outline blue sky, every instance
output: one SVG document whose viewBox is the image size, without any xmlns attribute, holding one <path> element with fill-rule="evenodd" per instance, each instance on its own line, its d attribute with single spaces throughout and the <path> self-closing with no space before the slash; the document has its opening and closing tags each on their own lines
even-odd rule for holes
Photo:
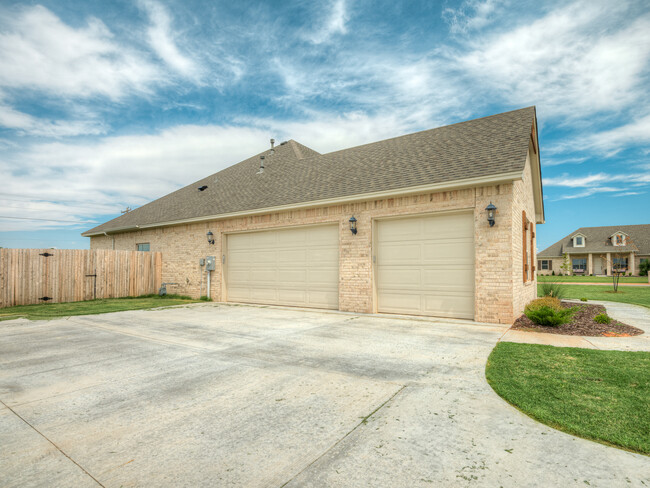
<svg viewBox="0 0 650 488">
<path fill-rule="evenodd" d="M 540 250 L 580 226 L 650 223 L 650 5 L 645 1 L 530 2 L 498 0 L 379 2 L 347 0 L 320 1 L 234 2 L 182 0 L 3 2 L 0 14 L 0 247 L 88 248 L 89 242 L 79 233 L 120 214 L 121 209 L 136 207 L 266 149 L 269 139 L 294 139 L 322 153 L 531 105 L 537 105 L 547 221 L 537 232 Z"/>
</svg>

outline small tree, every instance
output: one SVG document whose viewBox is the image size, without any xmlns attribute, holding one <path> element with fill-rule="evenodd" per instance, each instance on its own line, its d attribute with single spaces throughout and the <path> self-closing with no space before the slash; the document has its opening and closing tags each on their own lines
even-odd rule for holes
<svg viewBox="0 0 650 488">
<path fill-rule="evenodd" d="M 631 250 L 635 250 L 636 247 L 629 236 L 625 236 L 623 245 L 614 246 L 610 238 L 605 243 L 606 246 L 612 246 L 613 249 L 624 248 L 610 253 L 609 254 L 609 259 L 607 254 L 601 255 L 601 258 L 607 267 L 611 270 L 613 282 L 613 289 L 615 293 L 618 292 L 620 277 L 628 273 L 629 261 L 627 266 L 623 265 L 624 260 L 629 258 Z M 616 235 L 612 238 L 617 239 Z"/>
<path fill-rule="evenodd" d="M 567 253 L 563 253 L 562 258 L 562 265 L 560 265 L 560 269 L 564 271 L 564 274 L 569 275 L 569 272 L 571 268 L 571 264 L 568 256 Z"/>
</svg>

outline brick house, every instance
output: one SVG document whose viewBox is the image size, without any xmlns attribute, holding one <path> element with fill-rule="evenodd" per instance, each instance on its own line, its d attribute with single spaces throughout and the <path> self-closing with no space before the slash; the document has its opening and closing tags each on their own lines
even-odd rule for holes
<svg viewBox="0 0 650 488">
<path fill-rule="evenodd" d="M 195 296 L 210 294 L 213 300 L 335 309 L 365 313 L 379 312 L 461 318 L 509 324 L 536 295 L 535 227 L 544 220 L 536 111 L 531 107 L 324 154 L 290 140 L 81 234 L 91 238 L 90 248 L 151 250 L 163 252 L 163 281 L 179 283 L 169 291 Z M 215 256 L 213 271 L 208 272 L 200 259 Z M 495 205 L 491 223 L 487 208 Z"/>
<path fill-rule="evenodd" d="M 538 273 L 546 275 L 554 274 L 589 275 L 612 276 L 612 268 L 617 268 L 623 273 L 638 276 L 641 262 L 645 260 L 650 260 L 650 223 L 641 225 L 632 225 L 589 227 L 580 228 L 538 253 Z M 567 266 L 561 269 L 566 258 Z"/>
</svg>

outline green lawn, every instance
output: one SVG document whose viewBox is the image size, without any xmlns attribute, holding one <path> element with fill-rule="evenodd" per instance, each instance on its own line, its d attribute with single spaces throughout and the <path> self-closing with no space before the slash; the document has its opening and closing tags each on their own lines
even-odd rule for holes
<svg viewBox="0 0 650 488">
<path fill-rule="evenodd" d="M 75 302 L 29 305 L 9 307 L 0 309 L 0 321 L 23 317 L 32 320 L 45 320 L 68 316 L 97 314 L 129 310 L 136 310 L 183 304 L 194 303 L 198 301 L 185 296 L 169 295 L 162 297 L 155 295 L 109 299 L 103 299 Z"/>
<path fill-rule="evenodd" d="M 507 401 L 534 419 L 567 433 L 641 453 L 650 455 L 650 368 L 650 353 L 594 350 L 502 342 L 498 344 L 489 357 L 486 369 L 486 378 L 494 390 Z"/>
<path fill-rule="evenodd" d="M 612 277 L 596 276 L 559 276 L 537 275 L 538 282 L 565 282 L 588 283 L 612 283 Z M 648 283 L 648 276 L 633 276 L 631 277 L 620 277 L 620 283 Z"/>
<path fill-rule="evenodd" d="M 564 298 L 576 299 L 585 298 L 589 300 L 601 300 L 634 304 L 650 307 L 650 287 L 619 287 L 618 292 L 614 294 L 613 287 L 565 284 L 561 285 L 565 292 Z M 541 285 L 538 285 L 538 295 L 541 296 Z"/>
</svg>

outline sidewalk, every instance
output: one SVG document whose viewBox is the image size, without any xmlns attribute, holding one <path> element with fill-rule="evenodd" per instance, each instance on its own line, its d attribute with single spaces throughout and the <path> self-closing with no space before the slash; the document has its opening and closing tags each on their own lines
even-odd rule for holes
<svg viewBox="0 0 650 488">
<path fill-rule="evenodd" d="M 499 341 L 508 342 L 550 345 L 560 347 L 572 347 L 609 350 L 636 351 L 643 351 L 650 352 L 650 309 L 640 306 L 615 302 L 590 300 L 589 303 L 602 305 L 606 307 L 608 315 L 621 322 L 644 330 L 644 334 L 631 337 L 608 337 L 570 336 L 508 329 Z"/>
</svg>

